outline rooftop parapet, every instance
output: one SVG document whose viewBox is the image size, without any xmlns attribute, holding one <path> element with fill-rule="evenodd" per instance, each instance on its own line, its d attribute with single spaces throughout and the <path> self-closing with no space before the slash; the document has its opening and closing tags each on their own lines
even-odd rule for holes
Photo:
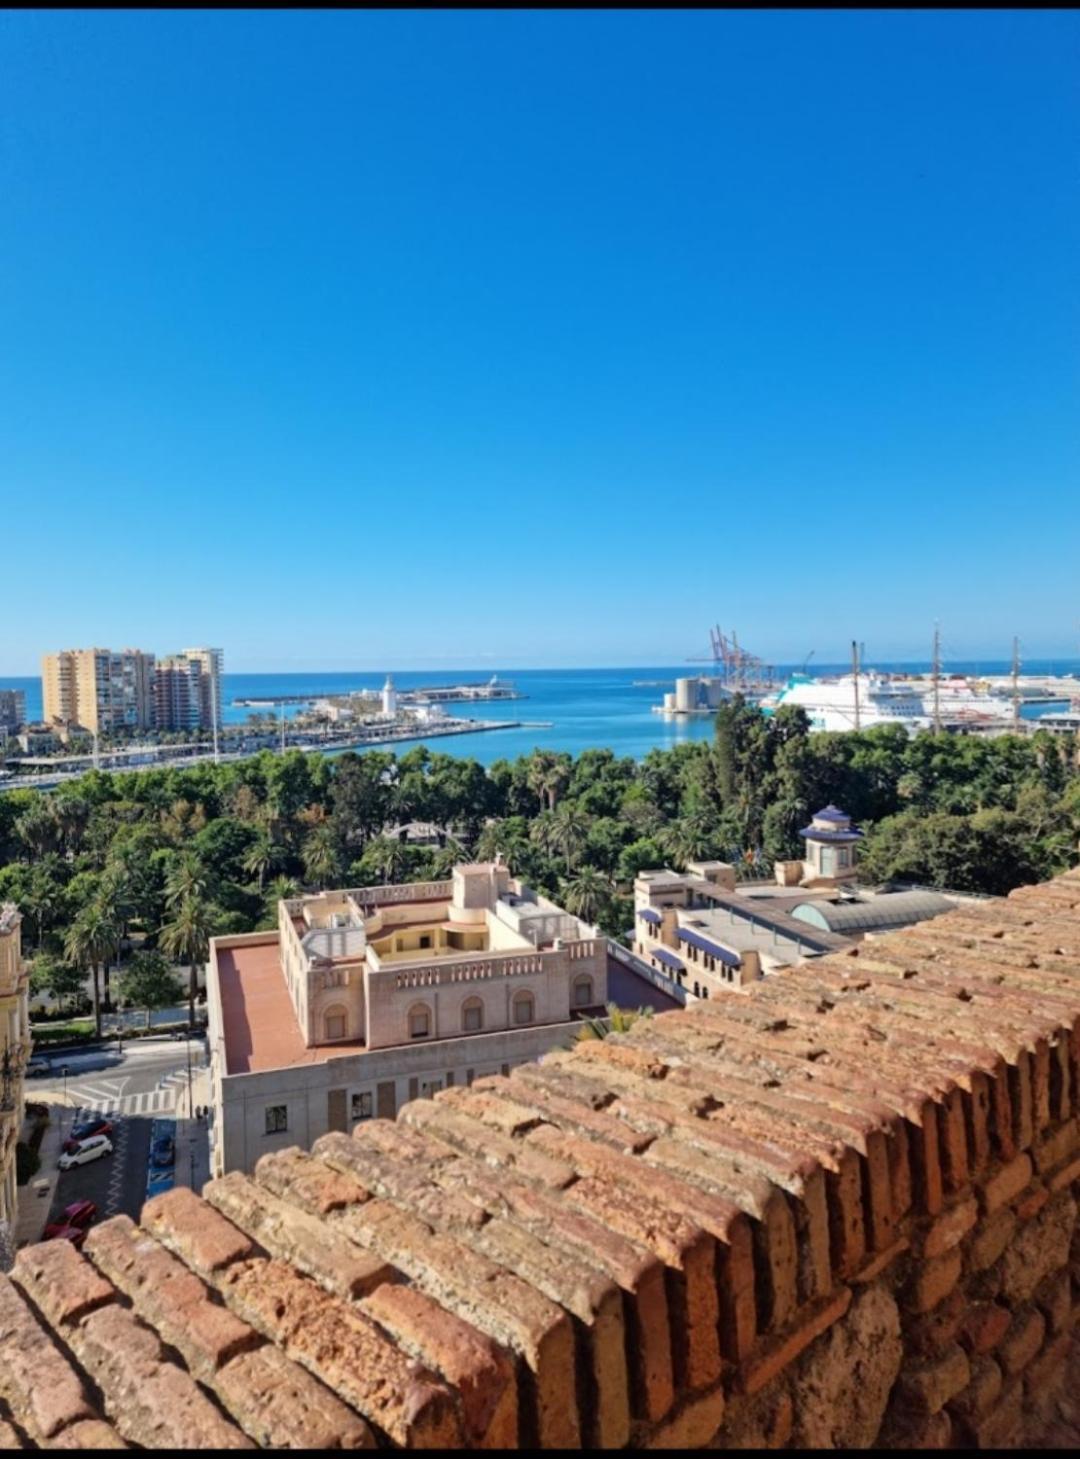
<svg viewBox="0 0 1080 1459">
<path fill-rule="evenodd" d="M 1080 1173 L 1080 876 L 1077 872 L 754 983 L 745 996 L 639 1021 L 632 1029 L 403 1107 L 396 1121 L 376 1119 L 260 1160 L 253 1178 L 229 1174 L 196 1195 L 178 1188 L 146 1204 L 140 1229 L 121 1216 L 92 1229 L 81 1253 L 62 1241 L 24 1249 L 0 1287 L 0 1431 L 9 1444 L 218 1446 L 667 1447 L 985 1447 L 1043 1443 L 1076 1379 L 1072 1280 Z"/>
</svg>

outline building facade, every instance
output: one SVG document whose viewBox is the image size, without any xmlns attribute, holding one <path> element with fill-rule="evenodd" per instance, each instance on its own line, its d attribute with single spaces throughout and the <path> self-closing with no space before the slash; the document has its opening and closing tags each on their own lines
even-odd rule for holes
<svg viewBox="0 0 1080 1459">
<path fill-rule="evenodd" d="M 116 652 L 102 647 L 61 651 L 44 655 L 42 661 L 43 713 L 45 723 L 66 725 L 77 724 L 95 734 L 137 731 L 152 728 L 154 723 L 154 656 L 137 649 L 126 649 Z"/>
<path fill-rule="evenodd" d="M 17 1198 L 15 1150 L 23 1117 L 24 1073 L 30 1049 L 30 1034 L 28 1004 L 28 970 L 21 957 L 21 915 L 12 903 L 0 903 L 0 1223 L 7 1223 L 8 1231 L 14 1231 L 17 1213 Z"/>
<path fill-rule="evenodd" d="M 205 729 L 222 728 L 223 652 L 221 648 L 198 647 L 184 649 L 181 656 L 198 665 L 200 671 L 199 690 L 200 727 Z"/>
<path fill-rule="evenodd" d="M 278 931 L 213 939 L 207 981 L 213 1102 L 212 1167 L 216 1173 L 252 1167 L 261 1154 L 378 1116 L 389 1117 L 407 1100 L 516 1066 L 573 1040 L 583 1015 L 602 1013 L 608 998 L 608 940 L 586 924 L 528 888 L 498 861 L 457 866 L 447 881 L 326 892 L 280 902 Z"/>
<path fill-rule="evenodd" d="M 58 726 L 79 725 L 94 734 L 137 732 L 155 729 L 182 730 L 221 728 L 223 651 L 216 648 L 193 648 L 159 660 L 142 650 L 93 648 L 62 651 L 42 656 L 43 716 L 45 723 Z"/>
<path fill-rule="evenodd" d="M 22 690 L 0 689 L 0 732 L 13 733 L 22 728 L 26 723 L 26 709 L 25 694 Z"/>
<path fill-rule="evenodd" d="M 202 727 L 202 671 L 200 662 L 183 655 L 166 657 L 158 661 L 155 668 L 154 689 L 155 728 L 165 731 L 193 731 Z"/>
</svg>

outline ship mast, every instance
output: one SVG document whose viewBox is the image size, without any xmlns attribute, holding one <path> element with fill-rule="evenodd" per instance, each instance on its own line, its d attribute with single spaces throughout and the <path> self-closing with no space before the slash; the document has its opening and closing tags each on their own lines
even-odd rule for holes
<svg viewBox="0 0 1080 1459">
<path fill-rule="evenodd" d="M 940 733 L 941 724 L 940 711 L 940 683 L 941 669 L 940 646 L 940 632 L 939 625 L 935 624 L 933 643 L 932 672 L 933 698 L 933 726 L 935 735 Z"/>
<path fill-rule="evenodd" d="M 857 732 L 860 728 L 859 670 L 859 650 L 857 642 L 852 640 L 852 660 L 855 697 L 854 716 L 854 727 Z"/>
<path fill-rule="evenodd" d="M 1019 729 L 1020 711 L 1019 673 L 1020 668 L 1019 645 L 1019 638 L 1014 635 L 1013 644 L 1012 671 L 1011 670 L 1012 686 L 1013 714 L 1013 729 L 1016 733 Z"/>
</svg>

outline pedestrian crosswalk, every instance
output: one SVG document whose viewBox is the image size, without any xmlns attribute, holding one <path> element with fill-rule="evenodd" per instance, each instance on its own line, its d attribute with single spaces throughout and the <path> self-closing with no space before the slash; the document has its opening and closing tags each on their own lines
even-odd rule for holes
<svg viewBox="0 0 1080 1459">
<path fill-rule="evenodd" d="M 70 1087 L 70 1094 L 86 1114 L 146 1117 L 172 1114 L 177 1108 L 181 1092 L 186 1090 L 188 1075 L 186 1070 L 172 1072 L 160 1079 L 156 1089 L 127 1094 L 122 1093 L 123 1083 L 104 1079 L 96 1081 L 82 1081 Z M 192 1077 L 205 1067 L 205 1061 L 192 1066 Z"/>
<path fill-rule="evenodd" d="M 123 1096 L 95 1089 L 91 1086 L 83 1086 L 76 1092 L 81 1106 L 86 1113 L 105 1115 L 111 1114 L 149 1117 L 174 1111 L 176 1107 L 178 1090 L 175 1086 L 170 1086 Z"/>
</svg>

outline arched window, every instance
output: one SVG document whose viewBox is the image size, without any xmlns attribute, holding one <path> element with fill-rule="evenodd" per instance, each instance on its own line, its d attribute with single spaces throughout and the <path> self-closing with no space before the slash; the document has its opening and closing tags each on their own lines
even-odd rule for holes
<svg viewBox="0 0 1080 1459">
<path fill-rule="evenodd" d="M 484 1026 L 484 1010 L 482 1001 L 477 997 L 473 997 L 466 1000 L 462 1006 L 462 1029 L 466 1032 L 477 1032 L 482 1030 Z"/>
<path fill-rule="evenodd" d="M 431 1010 L 427 1004 L 421 1003 L 412 1006 L 409 1011 L 408 1018 L 409 1039 L 422 1039 L 430 1036 L 432 1028 Z"/>
<path fill-rule="evenodd" d="M 324 1012 L 324 1036 L 327 1041 L 343 1039 L 347 1032 L 347 1010 L 342 1005 L 333 1005 Z"/>
<path fill-rule="evenodd" d="M 526 1025 L 532 1023 L 535 1019 L 535 1000 L 532 992 L 522 991 L 514 995 L 512 1006 L 513 1024 L 518 1025 Z"/>
<path fill-rule="evenodd" d="M 573 986 L 573 1006 L 578 1008 L 591 1006 L 594 1002 L 593 991 L 593 982 L 591 977 L 583 975 L 575 979 Z"/>
</svg>

